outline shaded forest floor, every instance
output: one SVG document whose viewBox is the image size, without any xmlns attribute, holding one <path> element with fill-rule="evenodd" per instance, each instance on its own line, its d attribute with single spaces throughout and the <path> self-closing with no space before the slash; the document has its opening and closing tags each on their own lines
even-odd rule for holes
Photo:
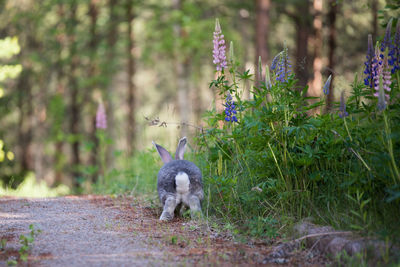
<svg viewBox="0 0 400 267">
<path fill-rule="evenodd" d="M 115 198 L 99 196 L 69 196 L 65 197 L 36 199 L 16 198 L 0 198 L 0 238 L 7 240 L 5 247 L 0 250 L 0 266 L 6 266 L 9 260 L 18 260 L 18 264 L 30 266 L 233 266 L 246 266 L 263 265 L 263 260 L 271 250 L 271 243 L 253 240 L 237 241 L 228 232 L 219 231 L 212 227 L 206 222 L 197 222 L 181 218 L 176 218 L 171 222 L 166 223 L 158 221 L 159 209 L 147 201 L 134 198 L 119 197 Z M 29 224 L 34 224 L 34 229 L 41 229 L 40 233 L 35 234 L 31 244 L 26 263 L 19 261 L 20 235 L 29 236 Z M 302 266 L 323 265 L 327 263 L 323 257 L 316 257 L 307 260 L 304 252 L 300 251 L 292 258 L 288 265 Z"/>
</svg>

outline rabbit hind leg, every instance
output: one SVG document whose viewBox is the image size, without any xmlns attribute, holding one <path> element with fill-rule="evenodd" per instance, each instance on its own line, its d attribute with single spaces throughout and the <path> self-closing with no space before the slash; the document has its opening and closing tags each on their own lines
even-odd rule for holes
<svg viewBox="0 0 400 267">
<path fill-rule="evenodd" d="M 166 200 L 164 206 L 163 211 L 160 218 L 161 221 L 168 221 L 173 219 L 174 215 L 174 211 L 175 209 L 177 204 L 175 198 L 171 196 L 169 196 Z"/>
<path fill-rule="evenodd" d="M 196 219 L 200 217 L 201 217 L 202 213 L 201 212 L 201 208 L 200 201 L 198 197 L 194 195 L 192 195 L 189 199 L 189 204 L 191 213 L 191 217 L 192 219 Z"/>
</svg>

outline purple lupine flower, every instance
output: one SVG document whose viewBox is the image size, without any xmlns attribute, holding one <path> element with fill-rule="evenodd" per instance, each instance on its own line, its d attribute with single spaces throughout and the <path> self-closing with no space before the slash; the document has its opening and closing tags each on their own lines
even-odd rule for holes
<svg viewBox="0 0 400 267">
<path fill-rule="evenodd" d="M 276 80 L 282 82 L 287 82 L 287 80 L 291 71 L 290 69 L 291 67 L 290 61 L 288 55 L 288 50 L 286 46 L 282 52 L 278 54 L 279 56 L 279 60 L 277 61 L 276 68 Z"/>
<path fill-rule="evenodd" d="M 102 102 L 100 102 L 98 106 L 98 108 L 96 114 L 96 128 L 99 129 L 106 129 L 107 127 L 107 122 L 105 110 L 104 106 Z"/>
<path fill-rule="evenodd" d="M 323 93 L 326 95 L 330 94 L 329 93 L 331 83 L 332 75 L 329 75 L 329 76 L 325 83 L 323 87 Z"/>
<path fill-rule="evenodd" d="M 375 55 L 373 45 L 372 36 L 370 33 L 368 36 L 368 48 L 366 58 L 366 62 L 364 63 L 365 67 L 364 74 L 368 75 L 367 76 L 364 80 L 364 83 L 365 85 L 371 87 L 369 88 L 373 88 L 373 70 L 372 65 L 374 58 Z"/>
<path fill-rule="evenodd" d="M 389 48 L 391 44 L 391 36 L 392 20 L 394 19 L 390 19 L 387 25 L 383 42 L 382 41 L 380 49 L 382 53 L 384 53 L 386 48 Z M 383 59 L 384 54 L 382 54 L 379 56 Z"/>
<path fill-rule="evenodd" d="M 218 71 L 222 71 L 223 69 L 227 67 L 226 57 L 225 52 L 226 47 L 225 43 L 224 36 L 222 33 L 218 18 L 217 20 L 216 18 L 215 32 L 214 30 L 213 37 L 213 62 L 216 66 L 216 70 Z"/>
<path fill-rule="evenodd" d="M 228 122 L 236 122 L 238 121 L 236 116 L 237 112 L 236 110 L 236 106 L 233 100 L 232 101 L 232 96 L 228 93 L 225 104 L 224 103 L 225 109 L 225 120 Z"/>
<path fill-rule="evenodd" d="M 382 60 L 379 51 L 376 47 L 375 54 L 375 59 L 373 63 L 374 72 L 373 70 L 374 87 L 375 91 L 374 96 L 378 97 L 378 110 L 382 110 L 386 108 L 386 103 L 389 99 L 389 94 L 391 90 L 390 86 L 391 84 L 391 74 L 389 69 L 388 58 L 387 60 L 388 54 L 386 50 Z"/>
<path fill-rule="evenodd" d="M 271 70 L 275 70 L 277 66 L 278 62 L 282 52 L 278 53 L 273 59 L 271 65 Z"/>
<path fill-rule="evenodd" d="M 390 66 L 392 66 L 391 72 L 392 74 L 396 72 L 396 71 L 400 69 L 400 18 L 397 22 L 396 26 L 396 30 L 394 38 L 389 50 L 389 57 L 388 62 Z"/>
<path fill-rule="evenodd" d="M 345 92 L 343 91 L 341 92 L 340 101 L 339 114 L 338 114 L 340 118 L 344 118 L 348 116 L 349 115 L 347 111 L 346 110 L 346 103 L 344 98 L 344 94 Z"/>
</svg>

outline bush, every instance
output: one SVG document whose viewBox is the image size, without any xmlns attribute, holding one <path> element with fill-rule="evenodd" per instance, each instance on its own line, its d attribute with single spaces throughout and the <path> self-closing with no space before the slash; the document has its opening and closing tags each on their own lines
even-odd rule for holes
<svg viewBox="0 0 400 267">
<path fill-rule="evenodd" d="M 227 100 L 224 113 L 208 112 L 206 118 L 209 128 L 198 136 L 198 141 L 201 148 L 199 155 L 199 163 L 203 169 L 207 206 L 210 210 L 252 233 L 266 233 L 266 229 L 258 231 L 259 221 L 269 221 L 278 220 L 284 227 L 289 222 L 311 216 L 318 222 L 331 224 L 337 227 L 366 231 L 378 231 L 385 235 L 394 233 L 399 234 L 399 228 L 395 218 L 400 218 L 400 178 L 397 165 L 400 154 L 400 106 L 397 102 L 399 91 L 399 72 L 392 74 L 390 100 L 384 110 L 377 108 L 378 98 L 373 95 L 374 90 L 366 86 L 355 77 L 350 94 L 346 102 L 343 92 L 341 103 L 334 103 L 332 110 L 327 110 L 324 98 L 307 97 L 307 88 L 297 88 L 295 77 L 287 72 L 290 66 L 286 65 L 286 73 L 282 74 L 280 68 L 272 66 L 275 71 L 271 76 L 275 82 L 271 83 L 267 69 L 265 82 L 261 82 L 261 86 L 253 88 L 253 99 L 244 101 L 241 97 L 243 90 L 238 86 L 250 78 L 249 72 L 240 73 L 236 71 L 237 64 L 231 64 L 229 72 L 219 72 L 218 78 L 211 83 Z M 287 50 L 278 55 L 278 63 L 287 61 Z M 233 113 L 237 117 L 237 122 L 229 118 Z M 279 227 L 275 224 L 268 224 L 272 227 Z M 231 96 L 236 101 L 230 102 Z M 330 87 L 326 84 L 324 90 Z"/>
</svg>

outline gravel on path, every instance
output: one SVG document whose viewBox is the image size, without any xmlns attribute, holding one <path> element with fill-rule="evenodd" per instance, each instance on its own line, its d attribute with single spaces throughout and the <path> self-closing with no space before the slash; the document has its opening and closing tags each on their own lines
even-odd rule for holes
<svg viewBox="0 0 400 267">
<path fill-rule="evenodd" d="M 0 198 L 0 237 L 7 240 L 7 246 L 10 251 L 9 255 L 19 256 L 16 252 L 19 248 L 19 238 L 20 234 L 29 235 L 29 225 L 33 224 L 35 229 L 42 230 L 35 238 L 28 259 L 28 266 L 166 266 L 174 264 L 174 259 L 157 246 L 147 244 L 144 240 L 145 236 L 132 233 L 129 229 L 135 221 L 124 220 L 121 216 L 121 210 L 117 209 L 110 203 L 104 203 L 104 197 L 87 196 L 83 197 L 68 196 L 70 197 L 34 199 L 6 198 Z M 0 261 L 0 266 L 6 266 L 7 259 L 3 257 Z M 96 202 L 103 203 L 99 206 Z"/>
<path fill-rule="evenodd" d="M 0 198 L 0 240 L 7 240 L 6 249 L 2 248 L 0 242 L 0 266 L 7 266 L 7 260 L 18 260 L 18 266 L 82 266 L 86 267 L 95 266 L 261 266 L 282 266 L 270 262 L 266 263 L 265 258 L 273 249 L 272 243 L 279 242 L 269 239 L 262 240 L 246 238 L 241 241 L 231 235 L 229 231 L 223 231 L 223 225 L 219 228 L 211 227 L 207 221 L 195 221 L 178 217 L 170 222 L 162 222 L 158 220 L 161 209 L 152 201 L 132 197 L 88 196 L 72 196 L 34 199 L 5 197 Z M 19 259 L 20 235 L 29 236 L 31 223 L 35 230 L 42 230 L 35 237 L 28 254 L 28 259 L 25 263 Z M 304 256 L 302 250 L 294 253 L 285 263 L 286 266 L 322 266 L 324 261 L 315 258 L 309 259 Z"/>
</svg>

